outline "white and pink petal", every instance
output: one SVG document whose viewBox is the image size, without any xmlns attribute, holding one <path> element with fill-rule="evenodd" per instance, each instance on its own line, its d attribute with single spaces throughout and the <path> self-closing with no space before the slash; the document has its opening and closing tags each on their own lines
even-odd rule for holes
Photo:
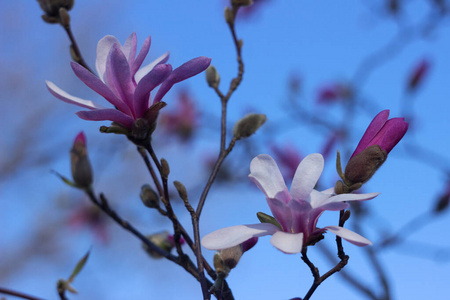
<svg viewBox="0 0 450 300">
<path fill-rule="evenodd" d="M 272 235 L 276 232 L 280 230 L 277 226 L 267 223 L 261 223 L 259 224 L 240 225 L 224 228 L 218 230 L 208 234 L 202 238 L 201 242 L 202 246 L 208 249 L 213 250 L 219 250 L 233 247 L 242 243 L 254 237 L 259 237 L 268 235 Z"/>
<path fill-rule="evenodd" d="M 261 154 L 256 157 L 251 161 L 249 178 L 254 182 L 267 197 L 273 199 L 281 192 L 285 193 L 289 193 L 282 175 L 276 163 L 272 157 L 265 154 Z"/>
<path fill-rule="evenodd" d="M 74 104 L 81 107 L 86 108 L 93 110 L 98 109 L 102 109 L 103 107 L 99 105 L 96 104 L 90 100 L 87 100 L 73 96 L 61 89 L 53 83 L 49 81 L 46 81 L 46 83 L 47 87 L 51 94 L 55 96 L 57 98 L 65 102 L 72 104 Z"/>
<path fill-rule="evenodd" d="M 282 232 L 284 231 L 279 231 L 274 233 L 270 241 L 272 245 L 281 251 L 288 254 L 293 254 L 300 253 L 302 249 L 303 245 L 303 237 L 304 237 L 303 233 L 295 233 L 297 234 Z"/>
<path fill-rule="evenodd" d="M 327 226 L 322 229 L 325 229 L 333 233 L 351 243 L 357 246 L 363 246 L 372 245 L 371 241 L 356 233 L 348 229 L 342 227 L 336 226 Z"/>
<path fill-rule="evenodd" d="M 290 191 L 291 194 L 294 199 L 303 200 L 309 201 L 309 197 L 317 182 L 323 170 L 324 164 L 324 160 L 322 155 L 318 153 L 314 153 L 309 155 L 302 160 L 299 165 L 294 176 L 291 186 Z"/>
</svg>

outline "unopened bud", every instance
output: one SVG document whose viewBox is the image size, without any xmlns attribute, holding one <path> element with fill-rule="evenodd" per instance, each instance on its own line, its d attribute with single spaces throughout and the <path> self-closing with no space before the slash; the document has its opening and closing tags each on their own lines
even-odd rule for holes
<svg viewBox="0 0 450 300">
<path fill-rule="evenodd" d="M 387 153 L 383 150 L 377 145 L 372 145 L 351 158 L 347 164 L 344 174 L 347 185 L 357 184 L 360 183 L 362 184 L 368 181 L 385 161 L 387 157 Z"/>
<path fill-rule="evenodd" d="M 73 146 L 70 152 L 71 164 L 72 177 L 77 186 L 81 188 L 86 188 L 90 187 L 93 181 L 93 177 L 92 170 L 87 151 L 86 143 L 86 139 L 84 133 L 80 132 L 76 137 L 74 141 Z"/>
<path fill-rule="evenodd" d="M 168 178 L 169 174 L 170 174 L 170 168 L 168 163 L 166 159 L 162 158 L 161 159 L 161 170 L 163 177 Z"/>
<path fill-rule="evenodd" d="M 210 87 L 216 88 L 219 86 L 220 80 L 220 76 L 216 68 L 212 65 L 211 65 L 207 68 L 206 73 L 206 78 L 207 82 Z"/>
<path fill-rule="evenodd" d="M 59 10 L 60 22 L 64 27 L 66 27 L 70 25 L 70 16 L 65 8 L 61 7 Z"/>
<path fill-rule="evenodd" d="M 253 134 L 265 123 L 266 119 L 266 115 L 262 114 L 248 114 L 248 115 L 241 119 L 237 122 L 236 123 L 233 129 L 233 133 L 235 138 L 238 139 L 242 138 L 246 138 L 252 135 Z"/>
<path fill-rule="evenodd" d="M 170 252 L 173 248 L 175 246 L 173 240 L 167 231 L 163 231 L 155 234 L 149 235 L 147 237 L 150 241 L 158 247 L 165 251 Z M 150 249 L 144 244 L 143 243 L 143 247 L 150 256 L 156 259 L 163 258 L 160 254 Z"/>
<path fill-rule="evenodd" d="M 74 0 L 37 0 L 41 8 L 45 13 L 43 17 L 44 21 L 47 21 L 45 17 L 44 16 L 45 16 L 51 20 L 57 19 L 59 23 L 58 17 L 59 19 L 60 8 L 65 8 L 66 12 L 70 10 L 73 6 L 74 4 Z M 53 23 L 57 23 L 55 22 L 50 22 Z"/>
<path fill-rule="evenodd" d="M 269 223 L 274 225 L 282 229 L 282 227 L 277 220 L 273 217 L 269 215 L 262 212 L 258 212 L 257 215 L 257 217 L 261 223 Z"/>
<path fill-rule="evenodd" d="M 140 198 L 145 206 L 151 208 L 159 208 L 160 204 L 160 199 L 157 193 L 147 184 L 146 184 L 141 187 L 141 189 Z"/>
<path fill-rule="evenodd" d="M 230 7 L 226 7 L 224 12 L 224 16 L 227 23 L 229 24 L 233 24 L 234 22 L 235 15 L 231 9 Z"/>
<path fill-rule="evenodd" d="M 243 254 L 242 248 L 241 245 L 238 245 L 233 247 L 221 250 L 220 249 L 220 254 L 224 267 L 229 270 L 228 271 L 236 267 L 239 261 Z"/>
<path fill-rule="evenodd" d="M 187 195 L 187 191 L 185 187 L 182 183 L 178 181 L 174 181 L 173 183 L 178 192 L 179 195 L 182 200 L 187 201 L 188 197 Z"/>
</svg>

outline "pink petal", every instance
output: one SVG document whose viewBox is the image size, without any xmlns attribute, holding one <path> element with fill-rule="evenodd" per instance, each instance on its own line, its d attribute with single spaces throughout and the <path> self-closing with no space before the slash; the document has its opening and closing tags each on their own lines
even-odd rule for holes
<svg viewBox="0 0 450 300">
<path fill-rule="evenodd" d="M 151 42 L 151 38 L 149 35 L 144 42 L 142 47 L 138 55 L 134 61 L 133 63 L 130 63 L 131 71 L 132 76 L 134 76 L 139 69 L 148 53 L 150 48 Z"/>
<path fill-rule="evenodd" d="M 104 83 L 97 77 L 89 71 L 82 66 L 76 63 L 71 62 L 72 69 L 77 77 L 93 90 L 102 96 L 112 104 L 120 110 L 126 114 L 132 115 L 128 106 L 113 93 L 105 83 Z"/>
<path fill-rule="evenodd" d="M 324 165 L 324 161 L 322 155 L 318 153 L 314 153 L 316 154 L 311 154 L 304 158 L 299 165 L 293 179 L 290 191 L 293 199 L 304 200 L 309 201 L 309 197 L 317 182 L 323 170 Z"/>
<path fill-rule="evenodd" d="M 253 181 L 266 196 L 268 198 L 275 198 L 278 193 L 283 192 L 288 193 L 286 185 L 281 173 L 276 163 L 271 156 L 265 154 L 261 154 L 256 157 L 251 161 L 249 178 Z"/>
<path fill-rule="evenodd" d="M 390 111 L 388 110 L 383 110 L 375 116 L 371 123 L 369 125 L 359 143 L 351 157 L 355 156 L 357 154 L 363 150 L 368 146 L 370 142 L 378 133 L 381 130 L 388 119 Z"/>
<path fill-rule="evenodd" d="M 358 234 L 345 228 L 336 226 L 329 226 L 322 228 L 331 231 L 331 232 L 353 244 L 359 246 L 363 246 L 372 245 L 372 242 Z"/>
<path fill-rule="evenodd" d="M 124 54 L 127 59 L 129 65 L 132 66 L 134 62 L 136 54 L 137 43 L 137 39 L 136 34 L 134 31 L 127 39 L 124 44 L 122 48 L 122 50 Z"/>
<path fill-rule="evenodd" d="M 386 122 L 383 128 L 379 132 L 377 136 L 370 142 L 368 146 L 375 145 L 379 145 L 381 149 L 385 150 L 388 154 L 403 137 L 405 135 L 409 125 L 403 118 L 392 118 Z"/>
<path fill-rule="evenodd" d="M 275 198 L 267 198 L 267 202 L 271 210 L 272 214 L 278 222 L 282 227 L 284 231 L 290 231 L 292 226 L 291 225 L 293 216 L 292 215 L 291 210 L 287 203 L 282 200 L 279 199 L 279 195 Z"/>
<path fill-rule="evenodd" d="M 157 66 L 145 76 L 141 80 L 137 86 L 134 95 L 134 105 L 136 112 L 136 118 L 142 117 L 145 112 L 149 107 L 149 99 L 150 93 L 155 87 L 159 85 L 171 74 L 172 68 L 170 65 L 161 64 Z"/>
<path fill-rule="evenodd" d="M 267 235 L 271 235 L 280 230 L 277 226 L 267 223 L 261 223 L 259 224 L 241 225 L 224 228 L 213 232 L 208 234 L 202 238 L 201 242 L 202 246 L 208 249 L 213 250 L 219 250 L 233 247 L 242 243 L 254 237 L 258 237 Z"/>
<path fill-rule="evenodd" d="M 119 45 L 113 45 L 109 54 L 107 63 L 106 74 L 106 80 L 108 85 L 112 90 L 116 92 L 117 96 L 125 102 L 134 115 L 133 98 L 134 90 L 135 88 L 131 77 L 130 68 L 125 56 L 121 50 Z"/>
<path fill-rule="evenodd" d="M 155 97 L 153 103 L 158 103 L 171 88 L 175 84 L 196 75 L 201 72 L 205 70 L 210 65 L 211 59 L 206 57 L 198 57 L 191 60 L 185 63 L 179 67 L 175 69 L 166 81 L 162 84 Z"/>
<path fill-rule="evenodd" d="M 71 95 L 64 91 L 58 87 L 53 83 L 49 81 L 46 81 L 46 83 L 47 87 L 51 94 L 55 96 L 57 98 L 65 102 L 72 104 L 74 104 L 81 107 L 91 109 L 91 110 L 104 108 L 102 106 L 98 105 L 93 102 L 89 100 L 85 100 Z"/>
<path fill-rule="evenodd" d="M 130 129 L 132 128 L 134 121 L 132 118 L 116 109 L 98 109 L 100 110 L 88 111 L 80 111 L 76 113 L 81 119 L 95 121 L 102 121 L 107 120 L 117 122 Z"/>
<path fill-rule="evenodd" d="M 135 73 L 134 78 L 137 83 L 157 65 L 160 64 L 164 64 L 169 58 L 169 52 L 166 52 L 151 63 L 147 65 L 140 69 Z"/>
<path fill-rule="evenodd" d="M 289 254 L 293 254 L 300 253 L 302 249 L 303 243 L 303 233 L 299 233 L 295 234 L 279 231 L 274 233 L 270 241 L 273 246 L 285 253 Z"/>
<path fill-rule="evenodd" d="M 97 45 L 96 67 L 97 73 L 98 74 L 100 79 L 104 82 L 106 82 L 105 76 L 106 68 L 106 64 L 109 53 L 111 49 L 112 45 L 116 44 L 120 45 L 120 43 L 114 36 L 108 35 L 107 35 L 100 40 Z"/>
</svg>

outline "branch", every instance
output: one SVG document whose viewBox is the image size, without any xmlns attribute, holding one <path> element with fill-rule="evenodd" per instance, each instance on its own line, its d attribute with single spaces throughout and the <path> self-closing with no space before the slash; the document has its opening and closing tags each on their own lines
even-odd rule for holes
<svg viewBox="0 0 450 300">
<path fill-rule="evenodd" d="M 3 294 L 12 296 L 24 299 L 33 300 L 45 300 L 42 298 L 40 298 L 30 295 L 17 291 L 1 287 L 0 288 L 0 294 Z"/>
</svg>

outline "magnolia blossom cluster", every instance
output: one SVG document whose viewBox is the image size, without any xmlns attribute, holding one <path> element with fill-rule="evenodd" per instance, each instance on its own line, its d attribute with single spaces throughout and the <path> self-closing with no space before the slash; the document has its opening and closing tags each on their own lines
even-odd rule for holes
<svg viewBox="0 0 450 300">
<path fill-rule="evenodd" d="M 213 250 L 227 249 L 243 243 L 252 238 L 271 235 L 271 244 L 283 252 L 292 254 L 301 252 L 304 247 L 314 243 L 326 231 L 331 232 L 357 246 L 364 246 L 372 244 L 369 240 L 354 232 L 339 226 L 326 226 L 318 229 L 317 224 L 320 216 L 326 211 L 337 211 L 347 209 L 350 201 L 361 201 L 375 198 L 379 193 L 357 194 L 349 193 L 355 189 L 350 189 L 347 185 L 359 187 L 371 177 L 386 159 L 387 155 L 406 133 L 409 124 L 402 118 L 395 118 L 388 120 L 390 111 L 386 110 L 379 113 L 372 121 L 355 150 L 347 166 L 344 174 L 340 174 L 345 182 L 323 191 L 318 191 L 314 189 L 324 168 L 324 160 L 321 154 L 311 154 L 304 158 L 298 166 L 289 191 L 276 163 L 271 156 L 264 154 L 259 155 L 251 161 L 249 177 L 265 195 L 266 199 L 274 218 L 258 224 L 239 225 L 221 229 L 206 235 L 202 240 L 202 245 L 206 248 Z"/>
</svg>

